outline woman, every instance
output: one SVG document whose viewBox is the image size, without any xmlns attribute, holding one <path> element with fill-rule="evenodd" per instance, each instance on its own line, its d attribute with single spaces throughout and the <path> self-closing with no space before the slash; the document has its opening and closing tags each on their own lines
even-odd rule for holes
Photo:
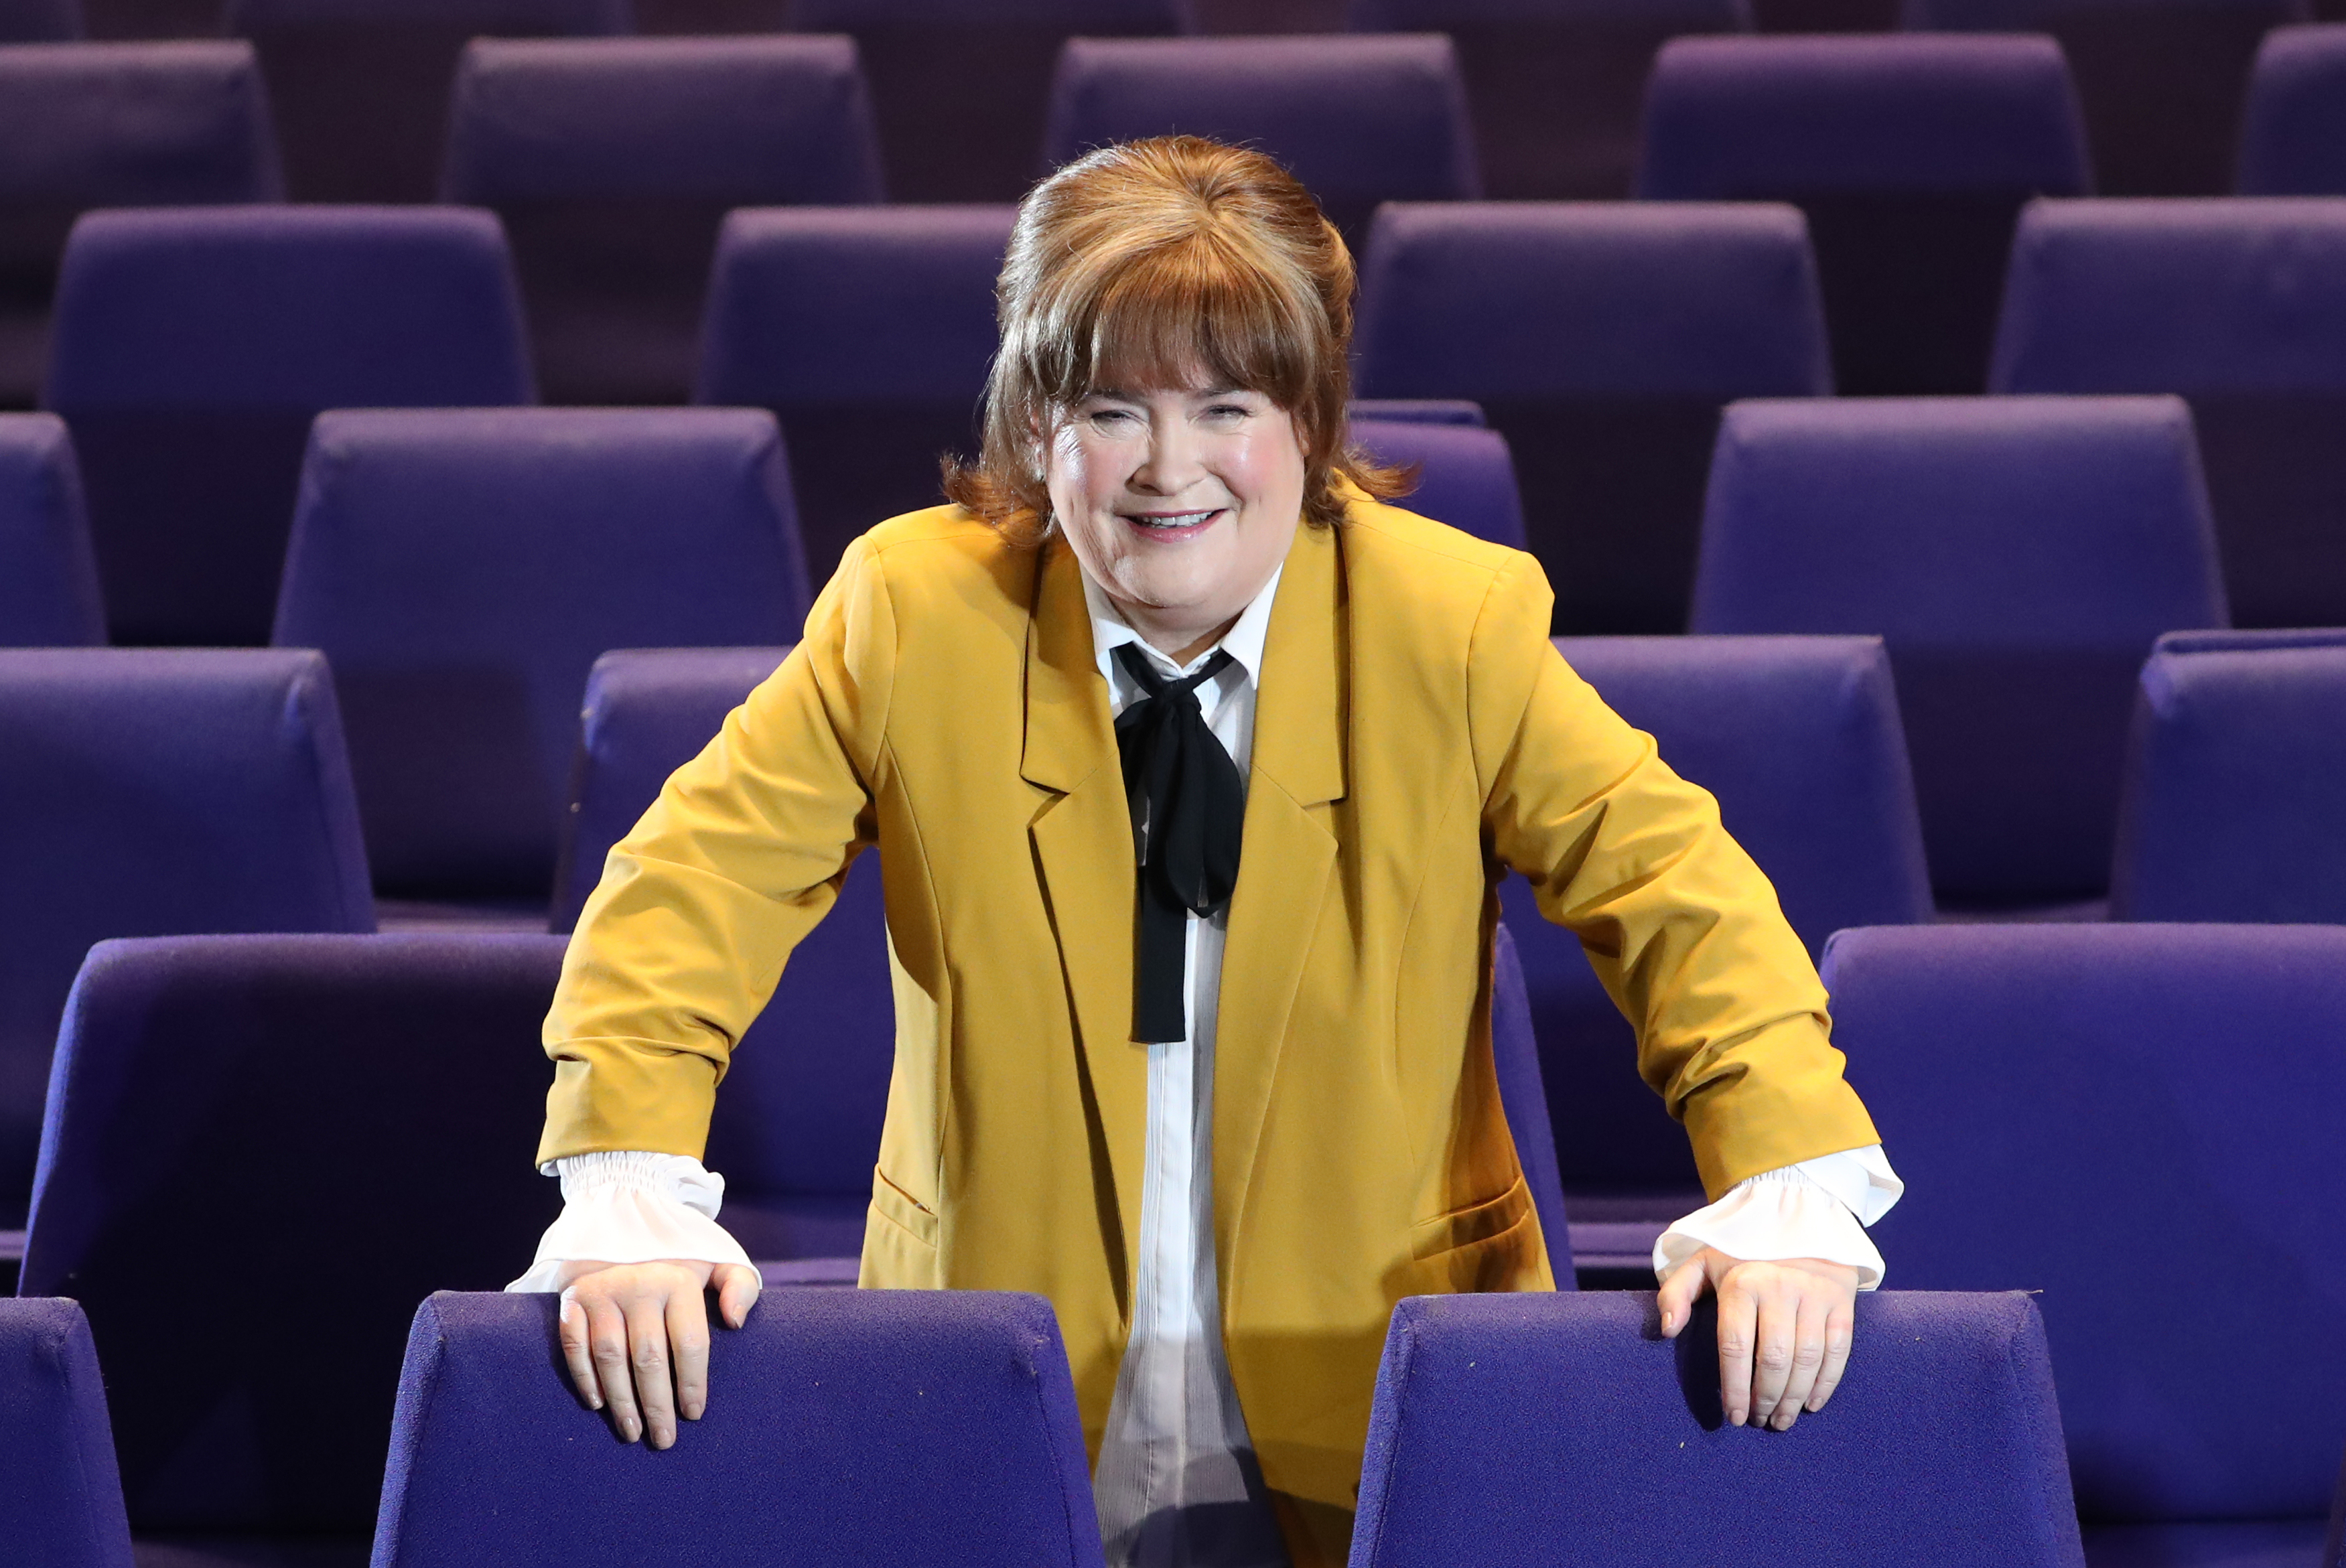
<svg viewBox="0 0 2346 1568">
<path fill-rule="evenodd" d="M 546 1033 L 558 1072 L 540 1159 L 561 1173 L 569 1206 L 519 1288 L 564 1290 L 562 1344 L 583 1397 L 659 1447 L 706 1401 L 705 1285 L 738 1326 L 757 1278 L 714 1221 L 719 1181 L 697 1165 L 727 1056 L 861 849 L 880 845 L 894 968 L 899 1046 L 861 1268 L 864 1286 L 1033 1289 L 1053 1300 L 1073 1364 L 1111 1563 L 1342 1563 L 1378 1355 L 1392 1302 L 1409 1293 L 1552 1288 L 1544 1243 L 1500 1107 L 1487 1037 L 1495 881 L 1511 867 L 1535 883 L 1544 913 L 1575 930 L 1640 1034 L 1639 1069 L 1688 1125 L 1713 1203 L 1664 1239 L 1663 1327 L 1675 1334 L 1706 1285 L 1720 1291 L 1722 1374 L 1730 1417 L 1784 1426 L 1830 1396 L 1846 1356 L 1854 1292 L 1882 1269 L 1851 1210 L 1884 1209 L 1897 1188 L 1826 1035 L 1824 993 L 1764 879 L 1720 828 L 1711 798 L 1682 781 L 1566 667 L 1546 638 L 1551 596 L 1536 562 L 1379 503 L 1400 486 L 1343 447 L 1352 261 L 1303 189 L 1265 157 L 1187 137 L 1104 149 L 1056 173 L 1024 203 L 998 289 L 1002 331 L 980 463 L 947 475 L 954 504 L 890 521 L 851 546 L 793 653 L 617 848 L 577 928 Z"/>
</svg>

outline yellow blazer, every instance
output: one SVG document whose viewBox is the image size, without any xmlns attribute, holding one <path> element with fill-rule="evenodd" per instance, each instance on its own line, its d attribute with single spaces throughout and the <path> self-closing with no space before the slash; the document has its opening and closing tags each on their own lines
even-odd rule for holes
<svg viewBox="0 0 2346 1568">
<path fill-rule="evenodd" d="M 1342 525 L 1299 529 L 1267 631 L 1244 836 L 1219 997 L 1213 1160 L 1215 1235 L 1229 1369 L 1298 1564 L 1343 1562 L 1376 1366 L 1392 1304 L 1408 1294 L 1552 1288 L 1543 1238 L 1502 1113 L 1487 1036 L 1496 881 L 1511 867 L 1532 880 L 1545 915 L 1573 930 L 1639 1033 L 1638 1069 L 1685 1124 L 1712 1194 L 1753 1173 L 1878 1140 L 1828 1041 L 1825 993 L 1764 877 L 1721 828 L 1713 798 L 1680 779 L 1566 666 L 1547 638 L 1552 593 L 1533 557 L 1360 498 Z M 540 1160 L 605 1149 L 700 1154 L 727 1058 L 862 847 L 881 845 L 899 1038 L 861 1269 L 863 1286 L 1040 1291 L 1056 1305 L 1095 1454 L 1128 1331 L 1145 1139 L 1146 1048 L 1131 1043 L 1136 871 L 1107 687 L 1097 673 L 1078 566 L 1062 541 L 1017 549 L 959 508 L 938 507 L 886 522 L 852 545 L 809 617 L 804 640 L 614 850 L 571 943 L 544 1039 L 557 1066 Z"/>
</svg>

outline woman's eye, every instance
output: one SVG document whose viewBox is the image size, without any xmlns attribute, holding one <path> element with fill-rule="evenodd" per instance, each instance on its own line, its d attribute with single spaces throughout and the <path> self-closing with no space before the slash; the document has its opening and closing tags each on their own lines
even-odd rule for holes
<svg viewBox="0 0 2346 1568">
<path fill-rule="evenodd" d="M 1249 416 L 1252 411 L 1247 405 L 1235 403 L 1223 403 L 1209 406 L 1207 412 L 1209 417 L 1223 420 L 1241 419 Z"/>
</svg>

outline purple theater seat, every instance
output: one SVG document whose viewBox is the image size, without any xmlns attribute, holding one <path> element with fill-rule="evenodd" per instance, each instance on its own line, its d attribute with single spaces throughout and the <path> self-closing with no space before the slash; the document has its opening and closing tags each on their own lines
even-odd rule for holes
<svg viewBox="0 0 2346 1568">
<path fill-rule="evenodd" d="M 2256 58 L 2249 87 L 2241 136 L 2236 189 L 2245 196 L 2346 195 L 2346 24 L 2280 26 L 2266 35 Z"/>
<path fill-rule="evenodd" d="M 556 410 L 332 411 L 316 422 L 274 640 L 323 650 L 337 670 L 373 872 L 382 891 L 398 898 L 548 901 L 576 738 L 578 702 L 595 657 L 612 647 L 781 642 L 799 627 L 810 602 L 779 434 L 760 410 Z"/>
<path fill-rule="evenodd" d="M 420 202 L 431 200 L 439 178 L 448 130 L 452 83 L 461 49 L 474 36 L 521 37 L 617 35 L 634 31 L 632 0 L 227 0 L 227 31 L 253 40 L 268 85 L 284 153 L 287 182 L 295 200 L 329 202 Z"/>
<path fill-rule="evenodd" d="M 1990 388 L 2004 392 L 2173 392 L 2191 402 L 2234 614 L 2241 626 L 2280 627 L 2346 624 L 2346 198 L 2300 198 L 2152 202 L 2045 201 L 2023 213 L 2008 282 Z"/>
<path fill-rule="evenodd" d="M 893 199 L 910 203 L 1016 201 L 1037 178 L 1054 66 L 1066 38 L 1169 35 L 1195 31 L 1192 0 L 790 0 L 790 25 L 800 32 L 848 34 L 855 38 L 872 87 L 885 168 Z"/>
<path fill-rule="evenodd" d="M 78 1305 L 67 1298 L 0 1299 L 0 1546 L 11 1562 L 45 1568 L 134 1568 L 104 1389 L 87 1323 Z"/>
<path fill-rule="evenodd" d="M 693 37 L 472 42 L 458 66 L 443 199 L 494 207 L 507 227 L 530 315 L 540 383 L 549 402 L 577 403 L 678 403 L 689 397 L 705 293 L 719 224 L 729 209 L 748 205 L 875 203 L 882 199 L 878 148 L 853 43 L 840 37 Z"/>
<path fill-rule="evenodd" d="M 1717 796 L 1726 827 L 1772 881 L 1786 915 L 1813 953 L 1843 926 L 1928 921 L 1932 911 L 1920 828 L 1888 658 L 1878 638 L 1853 636 L 1558 638 L 1564 658 L 1626 720 L 1654 736 L 1659 755 L 1677 771 Z M 1500 891 L 1528 983 L 1567 1206 L 1580 1227 L 1617 1227 L 1601 1250 L 1624 1257 L 1648 1249 L 1661 1227 L 1704 1202 L 1685 1133 L 1635 1071 L 1635 1033 L 1596 980 L 1574 936 L 1541 917 L 1527 881 L 1510 875 Z"/>
<path fill-rule="evenodd" d="M 1943 903 L 1991 910 L 2095 900 L 2106 891 L 2132 690 L 2141 661 L 2164 630 L 2225 626 L 2225 603 L 2187 408 L 2176 398 L 1946 399 L 1750 402 L 1729 410 L 1719 438 L 1696 594 L 1695 629 L 1711 633 L 1873 633 L 1885 638 L 1895 672 L 1934 887 Z"/>
<path fill-rule="evenodd" d="M 877 851 L 860 856 L 843 881 L 836 905 L 792 955 L 767 1008 L 747 1033 L 718 1095 L 707 1162 L 727 1178 L 723 1222 L 756 1258 L 779 1260 L 855 1258 L 861 1252 L 894 1051 L 895 1022 Z M 607 851 L 651 805 L 669 774 L 697 755 L 756 685 L 771 674 L 789 649 L 744 647 L 613 652 L 597 660 L 586 690 L 571 809 L 566 816 L 553 929 L 568 932 L 601 874 Z"/>
<path fill-rule="evenodd" d="M 1876 1234 L 1898 1282 L 1916 1288 L 2038 1290 L 2056 1364 L 2069 1462 L 2094 1568 L 2229 1563 L 2314 1568 L 2346 1428 L 2346 1257 L 2334 1244 L 2334 1217 L 2346 1205 L 2346 1166 L 2335 1156 L 2346 1094 L 2346 927 L 2099 924 L 1942 926 L 1842 932 L 1826 953 L 1838 1044 L 1909 1188 Z"/>
<path fill-rule="evenodd" d="M 79 0 L 0 0 L 0 43 L 50 43 L 80 39 L 84 33 Z"/>
<path fill-rule="evenodd" d="M 1514 1144 L 1545 1240 L 1557 1289 L 1575 1289 L 1574 1255 L 1529 1000 L 1515 940 L 1504 923 L 1494 932 L 1492 1001 L 1492 1047 L 1494 1070 Z"/>
<path fill-rule="evenodd" d="M 525 403 L 535 400 L 509 257 L 494 216 L 455 209 L 269 208 L 91 212 L 76 224 L 63 263 L 46 405 L 66 418 L 78 451 L 114 640 L 128 643 L 229 645 L 267 642 L 310 423 L 321 408 Z"/>
<path fill-rule="evenodd" d="M 1385 200 L 1469 200 L 1482 194 L 1456 51 L 1444 36 L 1431 35 L 1108 40 L 1076 38 L 1064 47 L 1055 77 L 1044 158 L 1055 167 L 1096 147 L 1178 132 L 1250 146 L 1275 158 L 1314 194 L 1326 215 L 1357 249 L 1375 206 Z"/>
<path fill-rule="evenodd" d="M 2118 850 L 2113 875 L 2113 918 L 2136 921 L 2346 923 L 2346 630 L 2299 632 L 2186 633 L 2162 637 L 2142 670 L 2119 818 Z"/>
<path fill-rule="evenodd" d="M 142 651 L 94 649 L 0 650 L 0 854 L 8 866 L 6 896 L 0 901 L 0 1228 L 22 1215 L 31 1185 L 48 1064 L 69 988 L 90 944 L 104 938 L 197 932 L 366 932 L 374 929 L 366 868 L 332 679 L 322 658 L 311 650 Z"/>
<path fill-rule="evenodd" d="M 1677 199 L 1794 201 L 1804 209 L 1816 255 L 1838 390 L 1844 394 L 1977 393 L 1984 388 L 2004 270 L 2020 206 L 2034 195 L 2082 196 L 2092 183 L 2075 94 L 2057 45 L 2042 36 L 1687 37 L 1662 49 L 1648 87 L 1639 196 Z"/>
<path fill-rule="evenodd" d="M 817 582 L 828 580 L 849 542 L 892 515 L 942 503 L 939 455 L 975 452 L 978 412 L 996 342 L 994 286 L 1015 214 L 1009 207 L 752 209 L 731 214 L 719 233 L 695 401 L 768 407 L 780 418 L 789 443 L 808 559 Z"/>
<path fill-rule="evenodd" d="M 106 627 L 77 468 L 69 435 L 61 421 L 48 414 L 0 414 L 0 647 L 81 647 L 105 643 Z"/>
<path fill-rule="evenodd" d="M 1393 504 L 1461 529 L 1490 542 L 1522 550 L 1526 545 L 1522 505 L 1506 438 L 1499 433 L 1477 426 L 1443 423 L 1358 418 L 1357 410 L 1349 431 L 1351 440 L 1382 463 L 1419 465 L 1415 488 Z"/>
<path fill-rule="evenodd" d="M 1760 204 L 1392 204 L 1377 217 L 1362 268 L 1357 390 L 1364 396 L 1474 398 L 1515 453 L 1529 542 L 1557 590 L 1556 627 L 1572 632 L 1683 632 L 1704 484 L 1720 406 L 1738 396 L 1825 394 L 1831 385 L 1813 266 L 1798 211 Z"/>
<path fill-rule="evenodd" d="M 551 936 L 413 935 L 187 937 L 101 943 L 76 984 L 58 1047 L 24 1268 L 24 1291 L 78 1298 L 107 1367 L 115 1435 L 130 1522 L 162 1563 L 362 1563 L 381 1484 L 397 1367 L 413 1305 L 435 1288 L 495 1289 L 524 1268 L 561 1202 L 556 1186 L 530 1168 L 548 1074 L 537 1038 L 565 945 Z M 271 1305 L 262 1310 L 252 1292 L 216 1287 L 250 1281 Z"/>
<path fill-rule="evenodd" d="M 1894 1563 L 1951 1568 L 2080 1568 L 2079 1543 L 2042 1319 L 2026 1295 L 1882 1293 L 1860 1298 L 1852 1364 L 1831 1404 L 1782 1434 L 1722 1424 L 1710 1309 L 1674 1343 L 1659 1339 L 1649 1296 L 1607 1291 L 1579 1296 L 1501 1295 L 1409 1298 L 1396 1308 L 1379 1373 L 1351 1561 L 1355 1568 L 1543 1568 L 1557 1563 L 1603 1563 L 1609 1568 L 1680 1568 L 1688 1563 L 1771 1562 L 1829 1568 Z"/>
<path fill-rule="evenodd" d="M 2112 196 L 2215 196 L 2231 190 L 2245 91 L 2260 39 L 2274 25 L 2312 20 L 2310 0 L 1902 0 L 1904 25 L 1912 30 L 2048 34 L 2059 44 L 2076 83 L 2099 190 Z"/>
<path fill-rule="evenodd" d="M 240 42 L 0 46 L 0 406 L 30 407 L 38 396 L 48 357 L 49 320 L 59 260 L 75 217 L 94 207 L 274 200 L 282 194 L 267 105 L 250 47 Z"/>
<path fill-rule="evenodd" d="M 1349 417 L 1355 422 L 1362 421 L 1485 427 L 1486 422 L 1480 405 L 1466 399 L 1354 399 L 1348 405 Z"/>
<path fill-rule="evenodd" d="M 666 1453 L 613 1441 L 600 1416 L 583 1410 L 551 1354 L 556 1298 L 434 1294 L 417 1311 L 403 1376 L 373 1560 L 375 1568 L 624 1568 L 661 1562 L 856 1563 L 880 1568 L 1099 1568 L 1102 1554 L 1069 1368 L 1050 1304 L 1036 1296 L 973 1291 L 847 1291 L 766 1295 L 743 1328 L 713 1336 L 709 1411 Z"/>
</svg>

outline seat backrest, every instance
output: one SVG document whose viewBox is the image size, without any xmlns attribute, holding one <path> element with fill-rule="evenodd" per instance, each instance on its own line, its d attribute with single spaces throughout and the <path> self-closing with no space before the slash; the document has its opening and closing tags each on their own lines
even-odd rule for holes
<svg viewBox="0 0 2346 1568">
<path fill-rule="evenodd" d="M 713 36 L 696 37 L 473 40 L 458 65 L 443 199 L 495 207 L 506 225 L 529 308 L 541 383 L 549 401 L 566 402 L 679 402 L 689 394 L 705 291 L 719 227 L 728 209 L 754 204 L 879 202 L 882 192 L 877 140 L 853 42 L 842 37 Z"/>
<path fill-rule="evenodd" d="M 1415 486 L 1393 504 L 1497 544 L 1522 550 L 1526 545 L 1521 497 L 1516 485 L 1514 463 L 1504 434 L 1477 425 L 1417 421 L 1352 419 L 1348 429 L 1352 441 L 1382 464 L 1418 466 Z"/>
<path fill-rule="evenodd" d="M 510 260 L 495 217 L 458 209 L 260 208 L 90 212 L 76 225 L 63 262 L 46 405 L 66 417 L 76 442 L 114 640 L 216 646 L 266 643 L 311 421 L 321 408 L 525 403 L 535 400 Z"/>
<path fill-rule="evenodd" d="M 1861 636 L 1557 638 L 1565 660 L 1627 721 L 1653 736 L 1662 760 L 1719 799 L 1723 824 L 1771 881 L 1787 917 L 1814 954 L 1843 926 L 1929 921 L 1933 914 L 1921 830 L 1889 659 L 1879 638 Z M 1685 1133 L 1634 1071 L 1635 1033 L 1596 978 L 1575 936 L 1541 917 L 1527 881 L 1511 875 L 1502 886 L 1503 907 L 1523 959 L 1565 1187 L 1577 1196 L 1699 1190 Z"/>
<path fill-rule="evenodd" d="M 0 1298 L 0 1537 L 15 1561 L 55 1568 L 134 1568 L 102 1379 L 87 1320 L 70 1298 Z"/>
<path fill-rule="evenodd" d="M 2142 921 L 2346 921 L 2346 631 L 2177 634 L 2161 638 L 2142 671 L 2129 748 L 2113 883 L 2113 918 Z"/>
<path fill-rule="evenodd" d="M 1994 906 L 2096 898 L 2106 886 L 2134 677 L 2155 638 L 2165 630 L 2225 625 L 2224 598 L 2187 408 L 2177 398 L 1949 399 L 1752 402 L 1729 411 L 1714 463 L 1695 599 L 1694 629 L 1709 633 L 1870 633 L 1884 637 L 1895 671 L 1934 885 L 1943 901 Z"/>
<path fill-rule="evenodd" d="M 86 1309 L 109 1375 L 113 1420 L 129 1516 L 140 1532 L 325 1532 L 369 1529 L 379 1496 L 393 1388 L 412 1304 L 436 1288 L 494 1289 L 524 1268 L 561 1197 L 531 1166 L 549 1072 L 537 1040 L 565 945 L 555 936 L 439 934 L 193 937 L 102 943 L 83 970 L 61 1037 L 22 1277 L 28 1293 L 73 1292 Z M 166 1288 L 173 1279 L 332 1281 L 333 1310 L 256 1312 L 239 1292 Z"/>
<path fill-rule="evenodd" d="M 1055 80 L 1045 150 L 1046 165 L 1060 165 L 1096 147 L 1179 132 L 1250 147 L 1273 156 L 1313 193 L 1325 213 L 1357 248 L 1379 201 L 1468 199 L 1481 196 L 1473 135 L 1454 47 L 1444 35 L 1072 40 L 1063 49 Z"/>
<path fill-rule="evenodd" d="M 810 600 L 778 430 L 763 410 L 519 410 L 332 411 L 317 421 L 275 629 L 278 644 L 323 648 L 337 671 L 374 874 L 383 890 L 419 897 L 548 897 L 576 738 L 579 699 L 595 658 L 610 647 L 778 643 L 795 634 Z"/>
<path fill-rule="evenodd" d="M 1096 1568 L 1102 1560 L 1081 1428 L 1065 1350 L 1050 1305 L 1039 1297 L 988 1291 L 775 1291 L 760 1298 L 743 1329 L 717 1331 L 709 1356 L 713 1398 L 671 1456 L 611 1441 L 550 1358 L 557 1307 L 555 1296 L 433 1295 L 417 1312 L 403 1370 L 373 1562 L 381 1568 L 582 1568 L 660 1560 L 768 1562 L 783 1542 L 792 1561 L 969 1564 L 973 1568 Z"/>
<path fill-rule="evenodd" d="M 2014 392 L 2175 392 L 2191 401 L 2235 615 L 2243 626 L 2346 625 L 2346 531 L 2335 526 L 2339 495 L 2346 491 L 2346 197 L 2182 201 L 2041 201 L 2025 210 L 2014 243 L 1991 389 Z"/>
<path fill-rule="evenodd" d="M 0 1215 L 20 1215 L 30 1186 L 48 1064 L 68 990 L 90 944 L 106 938 L 197 932 L 368 932 L 374 916 L 332 683 L 322 657 L 311 650 L 143 651 L 90 648 L 0 651 L 0 822 L 5 822 L 9 890 L 0 910 Z"/>
<path fill-rule="evenodd" d="M 1015 213 L 1005 207 L 751 209 L 733 213 L 720 232 L 709 297 L 696 402 L 768 407 L 780 418 L 789 444 L 809 561 L 817 582 L 829 580 L 847 543 L 890 516 L 942 502 L 938 455 L 976 451 L 978 410 L 996 343 L 994 285 Z"/>
<path fill-rule="evenodd" d="M 103 644 L 106 629 L 77 467 L 69 436 L 62 422 L 50 414 L 0 414 L 0 647 L 76 647 Z"/>
<path fill-rule="evenodd" d="M 2242 196 L 2346 195 L 2346 25 L 2334 23 L 2276 27 L 2264 36 L 2250 77 L 2241 134 L 2236 189 Z"/>
<path fill-rule="evenodd" d="M 2028 1296 L 1884 1293 L 1859 1298 L 1853 1365 L 1829 1406 L 1780 1434 L 1723 1424 L 1711 1314 L 1707 1307 L 1674 1343 L 1658 1336 L 1649 1296 L 1613 1290 L 1576 1296 L 1526 1294 L 1412 1298 L 1397 1306 L 1383 1354 L 1368 1439 L 1352 1561 L 1356 1568 L 1504 1567 L 1591 1561 L 1638 1565 L 1763 1559 L 1814 1564 L 1981 1563 L 2083 1568 L 2042 1321 Z"/>
<path fill-rule="evenodd" d="M 1522 965 L 1513 936 L 1504 923 L 1494 932 L 1492 1006 L 1492 1041 L 1494 1069 L 1510 1132 L 1542 1229 L 1557 1289 L 1576 1288 L 1570 1236 L 1535 1033 Z"/>
<path fill-rule="evenodd" d="M 10 43 L 69 41 L 82 37 L 83 26 L 78 0 L 7 0 L 0 5 L 0 41 Z"/>
<path fill-rule="evenodd" d="M 1789 200 L 1802 206 L 1815 248 L 1838 388 L 1844 394 L 1978 393 L 1984 386 L 2004 270 L 2018 210 L 2032 195 L 2081 196 L 2092 184 L 2076 97 L 2057 45 L 2043 36 L 1907 36 L 1677 38 L 1660 51 L 1648 86 L 1638 193 L 1646 198 Z"/>
<path fill-rule="evenodd" d="M 1365 253 L 1357 348 L 1362 396 L 1468 398 L 1478 401 L 1514 450 L 1530 544 L 1558 590 L 1557 629 L 1576 632 L 1682 632 L 1703 488 L 1720 406 L 1737 396 L 1825 394 L 1832 390 L 1814 268 L 1798 210 L 1763 204 L 1392 203 L 1379 214 Z"/>
<path fill-rule="evenodd" d="M 1353 398 L 1348 405 L 1349 415 L 1353 422 L 1375 421 L 1407 423 L 1430 423 L 1486 427 L 1486 422 L 1481 406 L 1471 400 L 1433 398 L 1364 399 Z"/>
</svg>

